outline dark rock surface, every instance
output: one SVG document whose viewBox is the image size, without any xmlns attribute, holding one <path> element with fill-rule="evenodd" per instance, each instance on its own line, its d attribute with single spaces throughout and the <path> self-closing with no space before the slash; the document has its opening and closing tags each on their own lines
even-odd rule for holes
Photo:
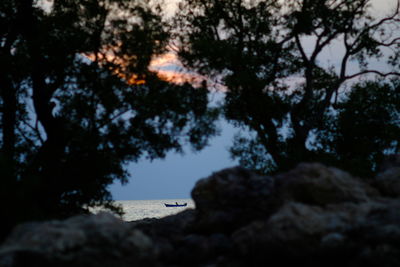
<svg viewBox="0 0 400 267">
<path fill-rule="evenodd" d="M 243 168 L 238 167 L 223 170 L 213 174 L 209 177 L 198 181 L 192 191 L 192 197 L 196 205 L 197 216 L 196 219 L 196 225 L 200 231 L 207 232 L 229 232 L 235 229 L 239 226 L 245 224 L 254 219 L 267 216 L 276 206 L 273 200 L 274 180 L 272 177 L 261 176 Z"/>
<path fill-rule="evenodd" d="M 391 197 L 400 197 L 400 167 L 395 167 L 388 169 L 378 175 L 377 176 L 375 180 L 376 186 L 378 190 L 380 190 L 381 193 Z"/>
<path fill-rule="evenodd" d="M 88 216 L 77 216 L 64 221 L 25 224 L 18 226 L 0 248 L 0 266 L 202 266 L 328 266 L 343 267 L 400 266 L 400 229 L 399 166 L 393 164 L 368 181 L 358 179 L 343 171 L 316 163 L 301 164 L 293 170 L 273 177 L 261 176 L 239 167 L 223 170 L 199 181 L 191 193 L 197 208 L 160 219 L 148 219 L 132 222 L 124 222 L 107 213 Z"/>
<path fill-rule="evenodd" d="M 120 266 L 131 266 L 137 264 L 145 266 L 154 266 L 155 251 L 153 241 L 140 230 L 132 228 L 127 224 L 121 220 L 108 213 L 101 213 L 97 215 L 73 217 L 64 221 L 52 221 L 43 223 L 23 224 L 17 227 L 12 233 L 0 249 L 0 266 Z"/>
<path fill-rule="evenodd" d="M 280 175 L 276 176 L 277 194 L 285 201 L 296 201 L 311 205 L 324 206 L 324 205 L 347 202 L 359 203 L 369 201 L 373 197 L 378 195 L 378 191 L 367 184 L 345 172 L 336 168 L 330 168 L 318 163 L 310 163 L 306 164 L 299 164 L 296 169 Z"/>
</svg>

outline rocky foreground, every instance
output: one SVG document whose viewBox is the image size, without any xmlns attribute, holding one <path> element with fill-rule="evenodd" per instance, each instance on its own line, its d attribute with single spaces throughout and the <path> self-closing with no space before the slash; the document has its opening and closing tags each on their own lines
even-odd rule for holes
<svg viewBox="0 0 400 267">
<path fill-rule="evenodd" d="M 392 166 L 368 181 L 358 179 L 341 170 L 315 163 L 300 165 L 292 171 L 272 177 L 261 176 L 239 167 L 222 170 L 198 182 L 191 193 L 196 205 L 196 210 L 187 210 L 179 214 L 160 219 L 150 219 L 127 223 L 107 213 L 88 216 L 77 216 L 64 221 L 24 224 L 16 228 L 0 248 L 0 266 L 149 266 L 300 266 L 337 267 L 400 266 L 400 167 Z"/>
</svg>

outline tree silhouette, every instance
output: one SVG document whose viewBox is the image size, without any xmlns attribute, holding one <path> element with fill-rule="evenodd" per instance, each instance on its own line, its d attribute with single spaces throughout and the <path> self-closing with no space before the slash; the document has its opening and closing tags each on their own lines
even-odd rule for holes
<svg viewBox="0 0 400 267">
<path fill-rule="evenodd" d="M 190 143 L 197 151 L 206 145 L 208 137 L 216 134 L 213 122 L 217 114 L 216 110 L 208 108 L 207 88 L 193 88 L 190 84 L 176 85 L 159 80 L 156 75 L 147 69 L 153 56 L 164 52 L 169 36 L 160 16 L 156 14 L 159 7 L 148 5 L 146 1 L 92 0 L 76 0 L 45 2 L 30 0 L 5 0 L 0 2 L 0 103 L 0 142 L 1 212 L 8 215 L 3 222 L 6 227 L 2 229 L 2 235 L 16 223 L 27 220 L 62 217 L 86 211 L 93 206 L 104 206 L 117 211 L 107 187 L 116 180 L 126 183 L 128 175 L 125 165 L 142 157 L 152 159 L 164 157 L 167 151 L 181 151 L 182 144 Z"/>
<path fill-rule="evenodd" d="M 317 143 L 321 145 L 321 149 L 328 151 L 334 156 L 334 164 L 345 169 L 351 170 L 362 176 L 367 176 L 378 170 L 380 164 L 385 158 L 385 154 L 396 154 L 399 150 L 400 123 L 399 119 L 400 103 L 400 88 L 398 80 L 386 81 L 380 80 L 376 81 L 368 81 L 356 84 L 347 94 L 344 99 L 337 104 L 337 114 L 325 120 L 326 125 L 325 130 L 318 131 Z"/>
<path fill-rule="evenodd" d="M 231 152 L 234 158 L 239 158 L 242 165 L 266 173 L 281 171 L 292 167 L 299 162 L 316 160 L 343 167 L 357 175 L 368 175 L 375 171 L 384 154 L 397 152 L 399 121 L 391 117 L 398 116 L 399 106 L 395 99 L 398 93 L 398 83 L 387 79 L 400 76 L 399 63 L 399 2 L 389 15 L 381 19 L 371 17 L 370 0 L 315 0 L 288 1 L 282 2 L 269 0 L 259 1 L 248 1 L 186 0 L 181 4 L 179 14 L 175 20 L 180 56 L 185 65 L 203 74 L 222 79 L 227 88 L 225 100 L 222 106 L 226 120 L 246 130 L 244 134 L 236 136 Z M 325 52 L 335 48 L 335 62 L 328 62 Z M 387 64 L 379 70 L 371 63 L 378 60 Z M 362 110 L 362 101 L 370 103 L 369 109 Z M 373 127 L 380 127 L 379 130 L 369 131 Z M 381 95 L 381 89 L 387 93 Z M 371 81 L 366 83 L 359 79 Z"/>
</svg>

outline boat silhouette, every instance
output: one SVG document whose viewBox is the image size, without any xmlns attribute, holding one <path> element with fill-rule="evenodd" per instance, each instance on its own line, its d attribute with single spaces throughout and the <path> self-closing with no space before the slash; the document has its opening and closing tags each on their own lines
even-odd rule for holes
<svg viewBox="0 0 400 267">
<path fill-rule="evenodd" d="M 180 204 L 179 205 L 176 201 L 175 204 L 169 204 L 165 203 L 163 204 L 167 207 L 183 207 L 187 206 L 187 203 Z"/>
</svg>

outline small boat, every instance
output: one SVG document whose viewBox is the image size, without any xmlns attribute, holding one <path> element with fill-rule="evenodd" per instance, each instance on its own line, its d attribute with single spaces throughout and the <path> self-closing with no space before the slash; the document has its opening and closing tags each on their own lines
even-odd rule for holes
<svg viewBox="0 0 400 267">
<path fill-rule="evenodd" d="M 167 207 L 183 207 L 187 206 L 187 203 L 179 204 L 177 202 L 174 204 L 169 204 L 165 203 L 163 204 Z"/>
</svg>

